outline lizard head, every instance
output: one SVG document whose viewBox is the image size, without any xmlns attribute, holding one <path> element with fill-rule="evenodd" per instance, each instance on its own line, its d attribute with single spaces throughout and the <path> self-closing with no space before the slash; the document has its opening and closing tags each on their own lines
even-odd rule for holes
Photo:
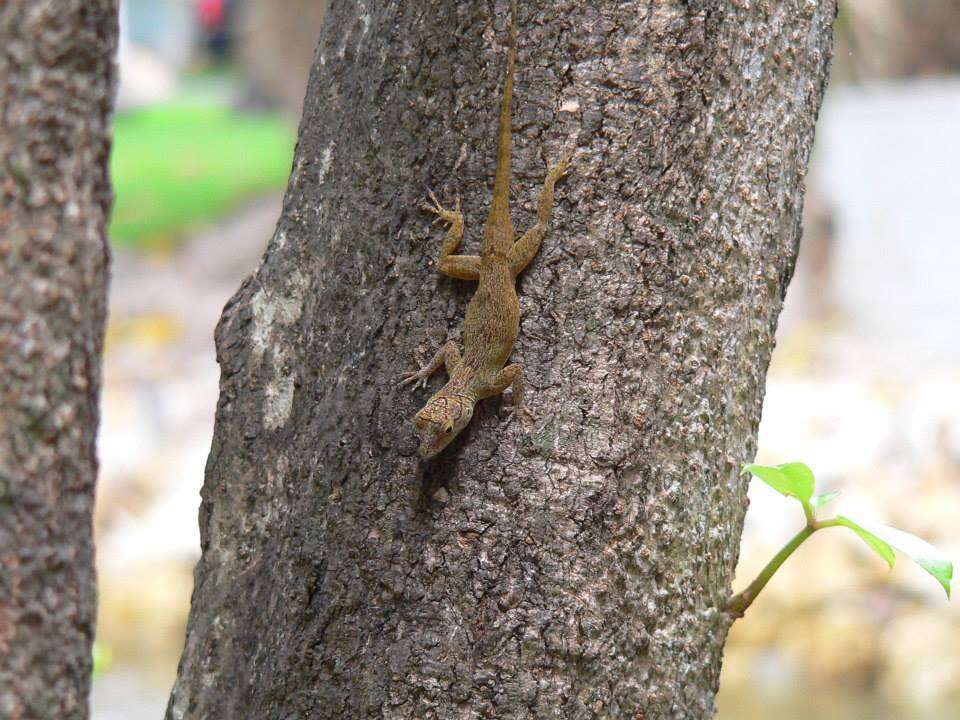
<svg viewBox="0 0 960 720">
<path fill-rule="evenodd" d="M 420 439 L 420 454 L 422 458 L 427 459 L 434 457 L 448 445 L 470 421 L 475 403 L 470 398 L 459 395 L 445 395 L 439 392 L 416 414 L 413 421 Z"/>
</svg>

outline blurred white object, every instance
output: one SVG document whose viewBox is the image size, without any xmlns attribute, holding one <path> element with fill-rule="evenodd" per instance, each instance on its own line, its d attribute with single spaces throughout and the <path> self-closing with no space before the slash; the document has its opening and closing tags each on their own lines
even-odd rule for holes
<svg viewBox="0 0 960 720">
<path fill-rule="evenodd" d="M 956 215 L 960 200 L 960 185 L 955 178 L 960 162 L 960 80 L 945 78 L 841 88 L 828 93 L 817 129 L 817 180 L 821 182 L 834 212 L 836 238 L 831 290 L 840 310 L 869 344 L 884 350 L 873 361 L 913 374 L 918 366 L 960 360 L 960 335 L 956 332 L 960 301 L 955 271 L 960 262 Z"/>
<path fill-rule="evenodd" d="M 189 61 L 196 43 L 197 33 L 193 20 L 192 6 L 186 0 L 122 0 L 120 10 L 120 44 L 118 57 L 120 74 L 117 104 L 119 110 L 160 102 L 170 99 L 176 89 L 178 73 Z"/>
<path fill-rule="evenodd" d="M 117 99 L 117 110 L 126 110 L 144 105 L 153 104 L 169 100 L 174 94 L 177 84 L 177 76 L 175 70 L 158 55 L 147 49 L 128 46 L 120 50 L 120 80 Z"/>
</svg>

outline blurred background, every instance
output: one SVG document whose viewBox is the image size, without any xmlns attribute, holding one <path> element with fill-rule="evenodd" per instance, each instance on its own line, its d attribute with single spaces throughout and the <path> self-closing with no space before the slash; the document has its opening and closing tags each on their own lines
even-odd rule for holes
<svg viewBox="0 0 960 720">
<path fill-rule="evenodd" d="M 217 398 L 218 374 L 211 335 L 224 303 L 258 263 L 280 211 L 280 197 L 289 173 L 306 78 L 325 10 L 326 0 L 122 0 L 121 82 L 112 168 L 117 199 L 111 229 L 114 257 L 104 379 L 97 523 L 100 605 L 92 711 L 95 720 L 156 720 L 162 716 L 181 648 L 199 543 L 197 509 Z M 813 467 L 822 488 L 843 491 L 835 505 L 913 531 L 960 560 L 960 236 L 956 219 L 960 191 L 960 4 L 951 0 L 842 0 L 831 82 L 821 114 L 808 181 L 804 241 L 780 326 L 761 426 L 759 462 L 805 461 Z M 893 573 L 852 536 L 832 529 L 818 534 L 791 558 L 730 635 L 718 702 L 720 720 L 819 718 L 826 720 L 960 720 L 960 604 L 946 602 L 938 585 L 902 557 Z M 795 505 L 754 482 L 736 585 L 741 589 L 804 521 Z"/>
</svg>

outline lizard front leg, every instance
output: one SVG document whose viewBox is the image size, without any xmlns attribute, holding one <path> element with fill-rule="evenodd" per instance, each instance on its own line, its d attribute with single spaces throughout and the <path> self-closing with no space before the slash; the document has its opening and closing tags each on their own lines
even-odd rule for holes
<svg viewBox="0 0 960 720">
<path fill-rule="evenodd" d="M 456 207 L 453 212 L 442 207 L 431 190 L 429 194 L 433 204 L 423 204 L 422 209 L 437 215 L 437 221 L 441 220 L 451 224 L 442 243 L 439 260 L 439 269 L 441 273 L 454 278 L 477 281 L 479 278 L 480 256 L 458 255 L 451 254 L 458 248 L 463 236 L 464 228 L 463 216 L 460 211 L 460 199 L 457 195 Z"/>
<path fill-rule="evenodd" d="M 399 388 L 413 381 L 415 389 L 418 381 L 421 386 L 425 387 L 429 378 L 443 365 L 448 375 L 452 375 L 461 364 L 461 356 L 455 342 L 451 340 L 445 343 L 437 352 L 428 364 L 424 366 L 418 371 L 407 373 L 399 384 Z"/>
<path fill-rule="evenodd" d="M 536 225 L 531 228 L 512 246 L 508 258 L 509 263 L 514 276 L 518 275 L 535 257 L 539 249 L 548 226 L 553 204 L 555 183 L 565 174 L 569 161 L 569 156 L 564 156 L 554 167 L 549 170 L 539 199 Z"/>
<path fill-rule="evenodd" d="M 509 412 L 508 419 L 512 419 L 517 412 L 533 418 L 532 412 L 523 404 L 522 364 L 518 363 L 513 363 L 503 368 L 486 386 L 482 388 L 481 397 L 487 397 L 500 394 L 508 387 L 512 387 L 512 406 Z"/>
</svg>

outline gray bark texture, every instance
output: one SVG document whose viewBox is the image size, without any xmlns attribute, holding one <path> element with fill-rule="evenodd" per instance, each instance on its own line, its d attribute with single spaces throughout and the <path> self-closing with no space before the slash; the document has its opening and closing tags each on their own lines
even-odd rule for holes
<svg viewBox="0 0 960 720">
<path fill-rule="evenodd" d="M 97 466 L 95 450 L 108 265 L 106 225 L 112 199 L 108 175 L 110 120 L 114 93 L 117 10 L 114 0 L 8 0 L 0 4 L 0 716 L 6 720 L 86 719 L 96 604 L 92 517 Z"/>
<path fill-rule="evenodd" d="M 222 373 L 216 430 L 202 494 L 202 548 L 185 647 L 168 711 L 170 720 L 210 718 L 308 719 L 325 718 L 707 718 L 712 716 L 728 619 L 723 610 L 736 564 L 747 489 L 738 465 L 752 457 L 776 323 L 798 246 L 804 175 L 830 57 L 833 1 L 731 2 L 532 0 L 520 3 L 514 130 L 513 218 L 519 233 L 530 226 L 546 164 L 574 137 L 577 151 L 541 253 L 519 281 L 522 323 L 514 360 L 523 362 L 533 422 L 506 424 L 497 398 L 481 402 L 471 426 L 435 462 L 419 469 L 411 418 L 428 394 L 397 390 L 398 377 L 449 337 L 458 338 L 472 284 L 438 277 L 435 261 L 442 233 L 418 207 L 430 186 L 449 204 L 461 192 L 467 227 L 464 253 L 475 252 L 490 198 L 509 9 L 507 2 L 331 3 L 313 67 L 285 207 L 262 264 L 226 306 L 216 337 Z"/>
</svg>

